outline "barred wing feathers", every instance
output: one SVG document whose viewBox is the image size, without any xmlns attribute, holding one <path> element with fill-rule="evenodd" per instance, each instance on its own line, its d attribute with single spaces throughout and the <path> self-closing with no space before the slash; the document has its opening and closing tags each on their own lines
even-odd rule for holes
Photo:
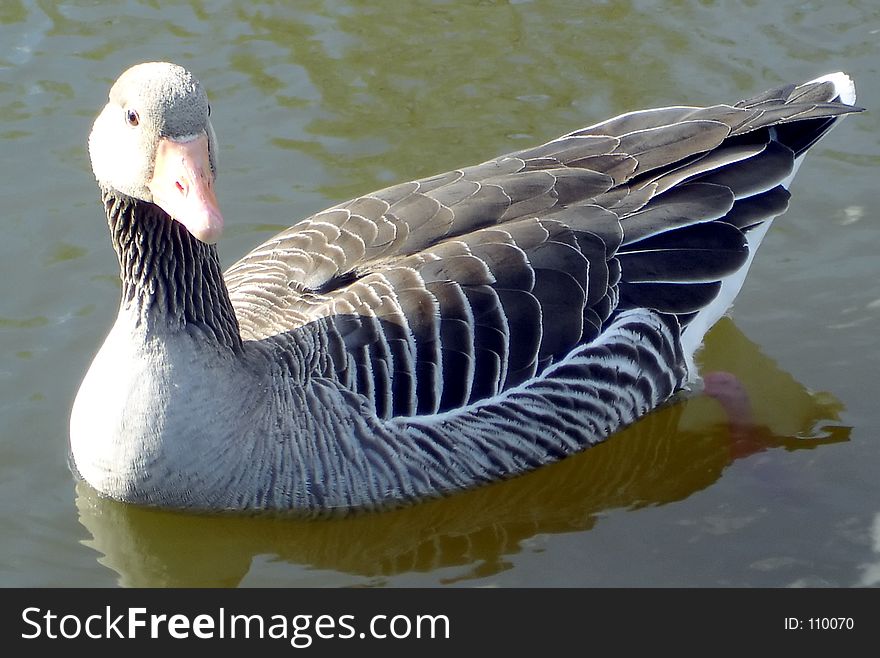
<svg viewBox="0 0 880 658">
<path fill-rule="evenodd" d="M 321 375 L 362 396 L 380 419 L 423 417 L 455 412 L 471 404 L 503 405 L 507 425 L 516 425 L 517 410 L 538 408 L 513 401 L 541 392 L 563 416 L 583 386 L 563 374 L 577 371 L 578 356 L 597 340 L 612 361 L 632 346 L 611 334 L 662 326 L 662 357 L 627 384 L 627 390 L 651 389 L 639 414 L 660 403 L 685 381 L 686 365 L 707 329 L 731 303 L 767 222 L 785 210 L 789 197 L 786 187 L 801 155 L 843 114 L 854 110 L 836 78 L 780 88 L 731 106 L 663 108 L 630 113 L 569 134 L 545 144 L 434 177 L 397 185 L 347 202 L 306 219 L 262 244 L 230 268 L 225 277 L 244 338 L 288 340 Z M 609 378 L 592 364 L 578 375 Z M 477 432 L 472 415 L 458 414 Z M 627 398 L 623 388 L 614 390 L 618 399 Z"/>
</svg>

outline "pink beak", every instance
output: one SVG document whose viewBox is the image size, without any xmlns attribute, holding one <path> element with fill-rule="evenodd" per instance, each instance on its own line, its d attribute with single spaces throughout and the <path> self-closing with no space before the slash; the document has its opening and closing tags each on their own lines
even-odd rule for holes
<svg viewBox="0 0 880 658">
<path fill-rule="evenodd" d="M 223 220 L 213 188 L 214 176 L 211 170 L 207 136 L 203 133 L 196 137 L 183 141 L 162 137 L 157 147 L 153 175 L 148 185 L 153 197 L 153 202 L 164 210 L 174 219 L 179 222 L 195 237 L 205 243 L 212 244 L 217 242 L 223 229 Z"/>
</svg>

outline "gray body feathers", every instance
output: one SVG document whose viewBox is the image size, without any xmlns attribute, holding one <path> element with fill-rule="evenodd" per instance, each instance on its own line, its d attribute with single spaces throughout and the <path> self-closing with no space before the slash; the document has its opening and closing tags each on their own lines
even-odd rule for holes
<svg viewBox="0 0 880 658">
<path fill-rule="evenodd" d="M 255 248 L 220 277 L 215 249 L 197 241 L 153 206 L 108 194 L 108 217 L 124 275 L 123 309 L 114 331 L 134 344 L 121 349 L 142 374 L 137 391 L 155 402 L 118 412 L 98 433 L 104 448 L 74 459 L 85 478 L 107 495 L 144 504 L 205 509 L 272 509 L 315 513 L 413 502 L 519 474 L 595 444 L 667 400 L 691 378 L 693 352 L 710 324 L 727 308 L 749 264 L 763 226 L 787 208 L 787 185 L 800 157 L 841 115 L 854 110 L 833 79 L 780 88 L 733 106 L 667 108 L 631 113 L 482 164 L 381 190 L 314 215 Z M 106 363 L 85 387 L 83 409 L 108 386 L 134 386 Z"/>
</svg>

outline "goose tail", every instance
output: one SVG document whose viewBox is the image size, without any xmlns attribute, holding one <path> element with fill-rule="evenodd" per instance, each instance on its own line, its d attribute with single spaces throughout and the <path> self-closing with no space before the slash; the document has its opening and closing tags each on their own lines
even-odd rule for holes
<svg viewBox="0 0 880 658">
<path fill-rule="evenodd" d="M 776 191 L 777 200 L 784 194 L 786 202 L 771 210 L 751 226 L 740 226 L 748 246 L 748 255 L 742 267 L 721 281 L 721 289 L 714 301 L 699 312 L 688 325 L 682 334 L 682 347 L 687 363 L 690 383 L 698 380 L 698 372 L 694 362 L 694 357 L 709 329 L 729 310 L 741 288 L 756 253 L 774 219 L 787 209 L 788 190 L 808 150 L 824 136 L 847 114 L 862 109 L 855 107 L 856 91 L 854 81 L 844 72 L 833 72 L 798 85 L 790 85 L 771 90 L 753 98 L 740 101 L 735 107 L 754 109 L 767 108 L 766 113 L 779 112 L 781 117 L 769 127 L 770 143 L 793 153 L 794 158 L 790 173 L 779 182 L 775 190 L 762 190 L 757 194 L 753 193 L 738 195 L 731 215 L 735 215 L 738 210 L 760 204 L 759 195 Z M 787 106 L 802 108 L 802 112 L 786 112 Z"/>
</svg>

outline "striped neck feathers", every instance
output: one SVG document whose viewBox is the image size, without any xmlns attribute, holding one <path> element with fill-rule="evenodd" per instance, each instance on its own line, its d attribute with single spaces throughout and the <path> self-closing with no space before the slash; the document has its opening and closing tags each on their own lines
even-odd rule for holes
<svg viewBox="0 0 880 658">
<path fill-rule="evenodd" d="M 148 331 L 175 331 L 196 329 L 218 344 L 237 351 L 242 345 L 238 323 L 223 278 L 216 247 L 197 240 L 178 222 L 156 205 L 113 192 L 103 191 L 102 195 L 112 240 L 120 265 L 122 285 L 122 308 L 136 311 L 137 323 L 145 325 Z"/>
</svg>

